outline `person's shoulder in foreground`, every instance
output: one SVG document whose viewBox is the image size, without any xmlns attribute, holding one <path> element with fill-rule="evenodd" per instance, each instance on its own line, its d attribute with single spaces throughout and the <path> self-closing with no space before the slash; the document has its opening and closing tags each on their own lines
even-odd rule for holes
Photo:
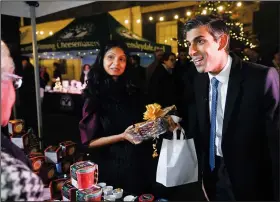
<svg viewBox="0 0 280 202">
<path fill-rule="evenodd" d="M 43 189 L 44 186 L 40 178 L 21 161 L 4 152 L 1 152 L 1 201 L 42 201 Z"/>
</svg>

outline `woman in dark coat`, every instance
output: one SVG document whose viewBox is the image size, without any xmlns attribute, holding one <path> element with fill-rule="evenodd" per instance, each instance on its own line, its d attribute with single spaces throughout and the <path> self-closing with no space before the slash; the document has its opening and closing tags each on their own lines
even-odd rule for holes
<svg viewBox="0 0 280 202">
<path fill-rule="evenodd" d="M 85 64 L 82 69 L 82 72 L 80 78 L 80 82 L 83 84 L 87 81 L 88 75 L 90 69 L 90 65 L 89 64 Z"/>
<path fill-rule="evenodd" d="M 48 83 L 50 80 L 49 74 L 47 73 L 46 69 L 47 68 L 42 66 L 40 69 L 40 87 L 45 89 L 45 87 Z"/>
<path fill-rule="evenodd" d="M 101 49 L 94 65 L 89 72 L 87 86 L 84 92 L 85 100 L 83 111 L 83 117 L 80 123 L 81 140 L 91 151 L 91 160 L 99 165 L 99 181 L 102 181 L 117 188 L 123 188 L 126 192 L 138 195 L 149 192 L 150 180 L 150 165 L 152 160 L 152 142 L 148 141 L 135 145 L 130 142 L 131 140 L 125 131 L 128 127 L 138 122 L 142 122 L 146 103 L 143 95 L 139 87 L 135 86 L 129 71 L 129 56 L 126 45 L 116 41 L 110 41 L 105 47 Z"/>
</svg>

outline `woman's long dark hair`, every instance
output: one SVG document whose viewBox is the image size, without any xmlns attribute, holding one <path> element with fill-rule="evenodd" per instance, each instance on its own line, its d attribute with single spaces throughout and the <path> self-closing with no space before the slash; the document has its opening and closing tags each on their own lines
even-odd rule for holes
<svg viewBox="0 0 280 202">
<path fill-rule="evenodd" d="M 117 47 L 121 48 L 124 52 L 126 56 L 126 67 L 124 73 L 118 77 L 118 82 L 120 82 L 124 83 L 126 90 L 127 93 L 130 94 L 134 92 L 137 87 L 134 83 L 131 76 L 129 72 L 131 68 L 131 64 L 129 60 L 129 54 L 128 49 L 125 43 L 118 41 L 114 40 L 110 40 L 106 45 L 101 48 L 99 53 L 93 66 L 90 70 L 88 74 L 87 86 L 85 89 L 83 94 L 85 98 L 89 98 L 94 101 L 95 104 L 97 102 L 96 101 L 100 99 L 100 86 L 105 84 L 109 89 L 114 83 L 113 78 L 106 72 L 103 65 L 103 61 L 104 57 L 108 50 L 112 48 Z"/>
</svg>

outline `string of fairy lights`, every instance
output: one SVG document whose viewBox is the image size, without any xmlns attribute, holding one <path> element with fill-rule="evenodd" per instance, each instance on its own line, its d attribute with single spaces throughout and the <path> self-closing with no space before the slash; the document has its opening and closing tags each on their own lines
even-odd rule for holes
<svg viewBox="0 0 280 202">
<path fill-rule="evenodd" d="M 229 1 L 202 1 L 191 9 L 187 9 L 185 15 L 181 16 L 178 14 L 174 14 L 173 18 L 176 20 L 183 20 L 184 22 L 196 15 L 207 15 L 209 14 L 218 16 L 222 18 L 230 29 L 230 35 L 232 39 L 242 43 L 243 48 L 254 48 L 258 46 L 258 42 L 252 34 L 244 32 L 244 23 L 240 22 L 241 14 L 240 16 L 241 11 L 244 6 L 245 2 Z M 187 43 L 183 37 L 179 38 L 170 38 L 170 41 L 177 41 L 179 48 L 187 47 Z M 157 17 L 151 15 L 147 17 L 150 22 L 160 21 L 161 22 L 167 20 L 166 16 L 162 15 Z M 168 40 L 164 40 L 164 43 L 168 44 Z M 243 58 L 246 60 L 249 58 L 245 57 Z"/>
<path fill-rule="evenodd" d="M 238 41 L 243 43 L 244 46 L 249 48 L 253 48 L 257 47 L 257 44 L 253 42 L 252 41 L 244 31 L 244 24 L 240 22 L 240 9 L 243 5 L 243 3 L 241 2 L 225 1 L 202 1 L 198 6 L 195 13 L 196 15 L 200 14 L 205 15 L 209 14 L 216 15 L 223 18 L 230 29 L 230 34 L 231 38 Z"/>
<path fill-rule="evenodd" d="M 224 19 L 227 25 L 230 29 L 230 35 L 232 39 L 238 41 L 243 47 L 241 48 L 250 48 L 252 49 L 258 46 L 258 41 L 254 39 L 254 36 L 244 31 L 246 25 L 240 21 L 242 8 L 244 8 L 244 4 L 246 4 L 249 2 L 225 1 L 201 1 L 192 7 L 188 7 L 184 14 L 175 13 L 171 16 L 168 17 L 163 15 L 156 16 L 152 14 L 147 17 L 148 22 L 154 23 L 155 22 L 161 22 L 169 20 L 171 18 L 174 20 L 182 21 L 184 22 L 196 15 L 207 15 L 209 14 L 216 15 Z M 171 36 L 170 41 L 177 42 L 178 44 L 178 48 L 187 48 L 187 43 L 184 37 L 177 36 L 172 38 Z M 74 55 L 66 54 L 61 57 L 72 58 L 76 56 L 90 55 L 93 53 L 83 53 Z M 135 18 L 137 24 L 146 21 L 146 20 L 139 18 Z M 43 31 L 39 31 L 35 34 L 42 35 L 45 33 Z M 164 40 L 164 44 L 169 44 L 169 39 L 169 38 Z M 129 19 L 125 19 L 124 23 L 127 24 L 129 23 Z M 49 55 L 46 57 L 52 58 L 56 57 L 53 55 Z M 244 56 L 243 60 L 248 60 L 248 56 Z M 47 34 L 51 35 L 54 33 L 51 31 Z"/>
</svg>

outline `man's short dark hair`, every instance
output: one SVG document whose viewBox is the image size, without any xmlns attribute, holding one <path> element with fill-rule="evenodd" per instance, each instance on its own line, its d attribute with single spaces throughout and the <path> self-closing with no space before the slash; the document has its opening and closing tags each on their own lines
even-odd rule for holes
<svg viewBox="0 0 280 202">
<path fill-rule="evenodd" d="M 209 32 L 213 37 L 216 42 L 222 34 L 224 34 L 228 35 L 229 38 L 230 36 L 229 29 L 225 22 L 220 18 L 212 15 L 198 15 L 186 22 L 184 27 L 185 35 L 186 37 L 186 33 L 193 29 L 194 29 L 200 26 L 205 26 L 207 27 Z M 229 41 L 228 39 L 228 44 L 226 48 L 226 51 L 229 51 Z"/>
<path fill-rule="evenodd" d="M 164 61 L 168 61 L 170 56 L 173 55 L 176 59 L 176 55 L 174 53 L 170 52 L 165 52 L 163 55 L 162 59 L 162 63 Z"/>
</svg>

